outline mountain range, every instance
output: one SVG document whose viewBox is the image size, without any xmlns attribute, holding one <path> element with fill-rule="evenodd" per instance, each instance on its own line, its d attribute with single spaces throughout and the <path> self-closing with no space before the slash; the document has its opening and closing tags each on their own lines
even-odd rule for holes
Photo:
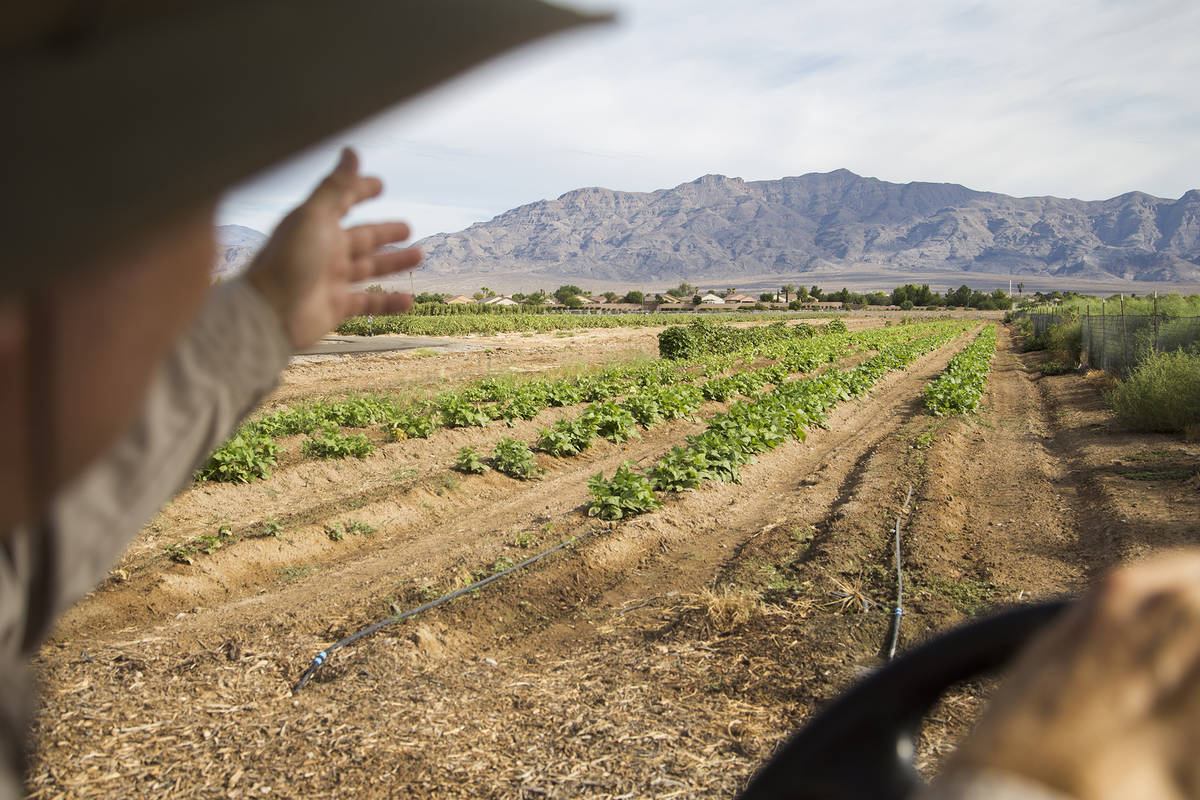
<svg viewBox="0 0 1200 800">
<path fill-rule="evenodd" d="M 1019 198 L 943 183 L 890 183 L 843 170 L 761 182 L 710 174 L 673 188 L 642 193 L 588 187 L 516 208 L 456 233 L 439 234 L 422 239 L 427 279 L 467 278 L 476 282 L 524 275 L 548 284 L 555 281 L 653 285 L 718 280 L 729 285 L 842 273 L 876 273 L 885 285 L 894 276 L 928 275 L 943 282 L 980 275 L 1060 281 L 1147 281 L 1174 284 L 1200 284 L 1200 191 L 1191 190 L 1175 201 L 1133 191 L 1101 202 L 1044 197 Z M 226 252 L 224 264 L 236 260 L 240 251 Z"/>
</svg>

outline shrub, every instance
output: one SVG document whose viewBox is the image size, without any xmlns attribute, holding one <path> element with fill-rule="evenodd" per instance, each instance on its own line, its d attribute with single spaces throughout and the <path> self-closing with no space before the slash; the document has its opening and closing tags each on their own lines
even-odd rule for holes
<svg viewBox="0 0 1200 800">
<path fill-rule="evenodd" d="M 1188 426 L 1200 423 L 1200 354 L 1177 352 L 1153 354 L 1134 368 L 1130 375 L 1109 394 L 1107 399 L 1110 406 L 1122 422 L 1135 430 L 1167 432 L 1182 432 Z"/>
<path fill-rule="evenodd" d="M 699 348 L 688 327 L 682 326 L 672 326 L 661 331 L 658 337 L 660 358 L 675 360 L 690 360 L 699 355 Z"/>
</svg>

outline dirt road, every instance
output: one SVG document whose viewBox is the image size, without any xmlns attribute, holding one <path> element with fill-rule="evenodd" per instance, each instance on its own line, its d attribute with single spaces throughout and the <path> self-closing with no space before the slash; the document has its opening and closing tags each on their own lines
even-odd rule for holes
<svg viewBox="0 0 1200 800">
<path fill-rule="evenodd" d="M 914 498 L 903 525 L 908 609 L 901 630 L 902 649 L 993 605 L 1076 591 L 1103 566 L 1169 544 L 1197 542 L 1197 446 L 1119 431 L 1103 408 L 1096 381 L 1074 375 L 1043 378 L 1003 331 L 983 411 L 972 419 L 937 420 L 922 412 L 918 395 L 963 340 L 885 379 L 867 398 L 838 407 L 828 428 L 771 452 L 743 469 L 741 485 L 707 485 L 631 522 L 601 523 L 584 515 L 587 476 L 627 459 L 648 461 L 702 426 L 679 420 L 622 446 L 602 442 L 580 460 L 541 458 L 547 476 L 525 484 L 495 474 L 465 478 L 447 470 L 454 450 L 509 435 L 529 439 L 562 409 L 509 429 L 445 430 L 428 441 L 389 444 L 363 462 L 288 462 L 272 480 L 247 487 L 200 485 L 183 494 L 148 527 L 104 586 L 66 617 L 37 660 L 43 691 L 31 785 L 34 796 L 259 797 L 732 797 L 776 746 L 818 705 L 879 662 L 892 594 L 890 530 L 911 486 Z M 653 351 L 647 332 L 601 332 L 514 349 L 430 356 L 299 364 L 291 370 L 272 403 L 365 387 L 418 391 L 447 376 L 560 368 L 565 349 L 584 364 Z M 339 652 L 300 695 L 290 690 L 314 653 L 348 632 L 585 531 L 592 535 L 521 574 Z M 934 713 L 924 735 L 920 765 L 931 770 L 968 726 L 990 687 L 981 681 L 950 696 Z M 185 565 L 168 562 L 164 548 L 222 524 L 247 532 L 268 518 L 283 526 Z M 365 522 L 375 533 L 331 541 L 326 525 Z"/>
</svg>

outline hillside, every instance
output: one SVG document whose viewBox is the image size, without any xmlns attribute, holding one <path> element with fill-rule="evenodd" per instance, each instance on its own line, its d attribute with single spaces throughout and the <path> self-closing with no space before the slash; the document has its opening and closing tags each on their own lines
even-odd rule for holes
<svg viewBox="0 0 1200 800">
<path fill-rule="evenodd" d="M 1175 283 L 1200 283 L 1200 191 L 1191 190 L 1175 201 L 1133 192 L 1100 202 L 1045 197 L 1019 198 L 948 184 L 923 183 L 895 184 L 842 171 L 754 182 L 711 174 L 673 188 L 641 193 L 586 188 L 520 207 L 458 233 L 435 235 L 422 240 L 429 276 L 537 274 L 571 279 L 647 283 L 713 279 L 725 281 L 772 275 L 789 276 L 847 271 L 906 274 L 980 273 L 1090 281 L 1130 280 Z"/>
</svg>

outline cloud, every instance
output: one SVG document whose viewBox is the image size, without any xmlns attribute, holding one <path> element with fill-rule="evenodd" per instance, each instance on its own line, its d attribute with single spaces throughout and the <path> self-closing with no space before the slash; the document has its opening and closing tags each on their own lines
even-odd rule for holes
<svg viewBox="0 0 1200 800">
<path fill-rule="evenodd" d="M 1097 199 L 1136 189 L 1171 197 L 1200 185 L 1199 93 L 1200 51 L 1191 41 L 1200 24 L 1200 4 L 1171 0 L 1133 4 L 1103 0 L 976 2 L 937 0 L 922 3 L 756 0 L 736 4 L 711 0 L 628 0 L 616 3 L 621 21 L 608 29 L 573 34 L 497 61 L 413 103 L 394 110 L 232 193 L 227 219 L 239 208 L 285 206 L 301 197 L 333 159 L 342 140 L 360 145 L 366 165 L 389 182 L 389 199 L 362 214 L 403 214 L 422 235 L 587 185 L 643 191 L 672 186 L 712 171 L 757 180 L 840 168 L 899 182 L 918 180 L 948 181 L 1018 195 L 1052 194 Z"/>
</svg>

